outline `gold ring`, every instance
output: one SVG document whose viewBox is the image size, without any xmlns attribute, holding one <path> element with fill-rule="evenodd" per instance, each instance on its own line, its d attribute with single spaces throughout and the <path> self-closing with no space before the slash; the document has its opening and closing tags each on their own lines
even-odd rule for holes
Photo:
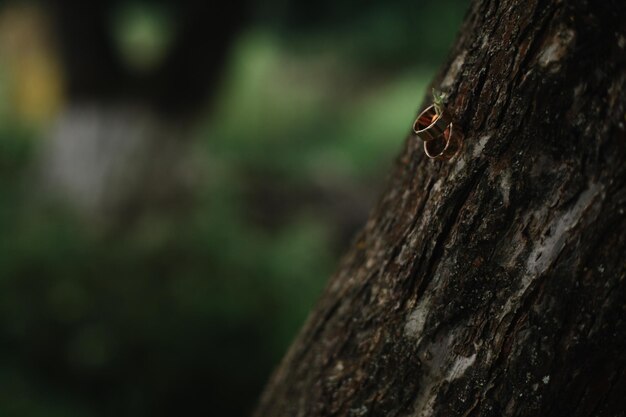
<svg viewBox="0 0 626 417">
<path fill-rule="evenodd" d="M 413 130 L 422 140 L 426 142 L 434 140 L 441 136 L 452 122 L 449 114 L 445 109 L 441 109 L 440 113 L 438 113 L 434 104 L 433 104 L 420 113 L 413 125 Z"/>
<path fill-rule="evenodd" d="M 447 160 L 453 157 L 460 150 L 462 143 L 463 135 L 454 128 L 453 123 L 450 123 L 440 136 L 433 141 L 424 141 L 424 151 L 429 158 L 437 160 Z"/>
</svg>

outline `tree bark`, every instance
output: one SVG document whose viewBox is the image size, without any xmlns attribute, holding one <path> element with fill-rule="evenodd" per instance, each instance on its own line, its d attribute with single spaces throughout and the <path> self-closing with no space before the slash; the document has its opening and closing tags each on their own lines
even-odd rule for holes
<svg viewBox="0 0 626 417">
<path fill-rule="evenodd" d="M 626 414 L 626 131 L 626 6 L 623 1 L 549 0 L 475 0 L 471 5 L 449 59 L 432 84 L 450 95 L 447 106 L 466 135 L 462 152 L 449 163 L 426 160 L 418 139 L 408 137 L 384 194 L 262 395 L 255 416 L 614 416 Z"/>
</svg>

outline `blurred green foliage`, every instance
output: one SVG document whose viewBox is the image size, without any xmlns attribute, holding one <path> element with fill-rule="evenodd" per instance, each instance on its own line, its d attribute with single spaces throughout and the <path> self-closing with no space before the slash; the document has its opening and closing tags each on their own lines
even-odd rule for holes
<svg viewBox="0 0 626 417">
<path fill-rule="evenodd" d="M 306 25 L 300 22 L 307 8 L 276 0 L 257 7 L 258 24 L 242 33 L 233 49 L 222 88 L 215 96 L 214 112 L 201 123 L 195 135 L 194 156 L 202 171 L 189 208 L 179 212 L 149 210 L 137 220 L 114 231 L 92 224 L 69 208 L 42 198 L 37 187 L 35 159 L 43 138 L 8 122 L 0 131 L 0 416 L 165 416 L 198 413 L 228 416 L 247 415 L 266 379 L 304 319 L 383 182 L 394 156 L 406 136 L 417 107 L 437 64 L 443 57 L 463 13 L 464 2 L 425 2 L 418 12 L 406 2 L 350 8 L 350 2 L 340 3 L 350 20 L 331 15 L 331 2 L 321 3 L 319 15 Z M 415 50 L 417 44 L 433 55 L 423 60 Z M 439 33 L 426 43 L 418 37 Z"/>
</svg>

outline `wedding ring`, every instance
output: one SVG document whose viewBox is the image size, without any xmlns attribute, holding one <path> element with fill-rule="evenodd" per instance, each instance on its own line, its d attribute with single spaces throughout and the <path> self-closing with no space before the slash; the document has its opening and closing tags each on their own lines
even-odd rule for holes
<svg viewBox="0 0 626 417">
<path fill-rule="evenodd" d="M 413 124 L 413 130 L 422 140 L 426 142 L 434 140 L 441 136 L 452 122 L 450 115 L 445 109 L 441 109 L 441 113 L 439 115 L 435 109 L 435 105 L 432 105 L 422 111 Z"/>
<path fill-rule="evenodd" d="M 462 133 L 455 129 L 453 123 L 450 123 L 440 136 L 434 140 L 424 141 L 424 151 L 429 158 L 437 160 L 448 160 L 457 154 L 462 145 L 463 136 Z"/>
</svg>

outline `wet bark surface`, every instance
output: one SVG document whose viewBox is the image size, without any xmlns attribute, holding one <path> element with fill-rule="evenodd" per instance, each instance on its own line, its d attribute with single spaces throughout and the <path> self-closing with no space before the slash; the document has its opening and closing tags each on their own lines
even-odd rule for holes
<svg viewBox="0 0 626 417">
<path fill-rule="evenodd" d="M 446 105 L 465 134 L 465 146 L 451 162 L 433 162 L 424 157 L 420 141 L 410 135 L 399 157 L 385 192 L 287 354 L 275 372 L 261 398 L 254 416 L 617 416 L 626 414 L 626 57 L 626 4 L 617 1 L 477 0 L 472 3 L 451 55 L 432 85 L 450 94 Z"/>
</svg>

